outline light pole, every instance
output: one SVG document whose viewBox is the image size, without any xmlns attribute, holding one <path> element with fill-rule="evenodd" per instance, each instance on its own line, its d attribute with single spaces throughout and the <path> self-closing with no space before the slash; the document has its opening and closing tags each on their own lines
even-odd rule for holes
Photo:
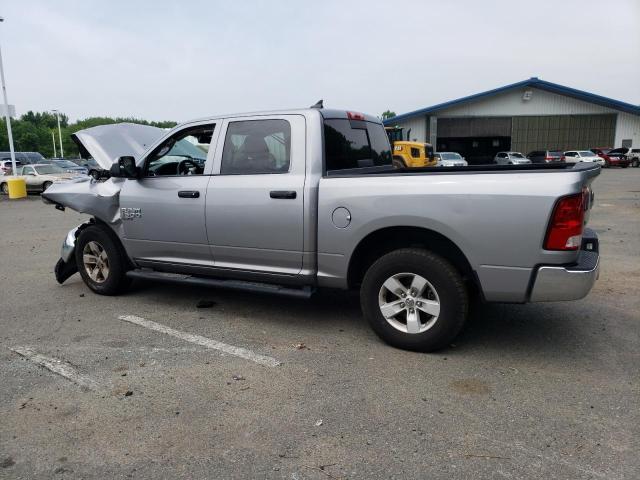
<svg viewBox="0 0 640 480">
<path fill-rule="evenodd" d="M 62 143 L 61 131 L 59 115 L 59 111 L 57 110 L 51 110 L 56 113 L 57 123 L 59 135 L 60 152 L 61 152 L 60 158 L 64 158 L 63 148 Z"/>
<path fill-rule="evenodd" d="M 1 49 L 0 50 L 0 76 L 1 80 L 4 104 L 4 109 L 9 144 L 11 161 L 12 161 L 12 172 L 13 176 L 16 176 L 16 169 L 17 171 L 13 140 L 11 126 L 9 107 L 6 90 L 2 58 Z M 4 18 L 0 16 L 0 22 L 4 22 Z"/>
<path fill-rule="evenodd" d="M 53 157 L 56 158 L 57 158 L 56 144 L 55 141 L 55 135 L 53 130 L 51 130 L 52 138 L 53 149 L 54 153 Z"/>
</svg>

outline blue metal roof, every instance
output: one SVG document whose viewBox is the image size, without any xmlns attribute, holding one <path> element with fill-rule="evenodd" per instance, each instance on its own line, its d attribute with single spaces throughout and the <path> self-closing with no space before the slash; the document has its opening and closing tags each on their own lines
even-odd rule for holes
<svg viewBox="0 0 640 480">
<path fill-rule="evenodd" d="M 539 79 L 538 77 L 532 77 L 529 79 L 458 99 L 442 103 L 396 116 L 382 121 L 386 125 L 393 124 L 399 121 L 420 115 L 426 115 L 454 106 L 491 96 L 517 88 L 527 87 L 531 87 L 574 98 L 587 102 L 592 103 L 613 109 L 640 116 L 640 106 L 635 105 L 579 90 Z"/>
</svg>

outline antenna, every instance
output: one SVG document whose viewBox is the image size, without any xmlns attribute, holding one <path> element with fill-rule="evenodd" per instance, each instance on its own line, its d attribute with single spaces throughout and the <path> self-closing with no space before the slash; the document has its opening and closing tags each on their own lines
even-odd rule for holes
<svg viewBox="0 0 640 480">
<path fill-rule="evenodd" d="M 317 103 L 311 106 L 310 108 L 314 108 L 321 109 L 323 108 L 323 99 L 320 99 Z"/>
</svg>

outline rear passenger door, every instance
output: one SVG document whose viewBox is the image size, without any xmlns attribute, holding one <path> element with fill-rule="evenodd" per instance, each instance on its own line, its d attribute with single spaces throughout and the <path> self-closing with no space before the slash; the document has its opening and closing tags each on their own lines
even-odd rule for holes
<svg viewBox="0 0 640 480">
<path fill-rule="evenodd" d="M 214 164 L 214 174 L 209 184 L 206 199 L 206 227 L 215 267 L 275 274 L 297 274 L 302 269 L 304 237 L 303 193 L 305 178 L 305 118 L 300 115 L 269 116 L 247 117 L 225 120 Z"/>
</svg>

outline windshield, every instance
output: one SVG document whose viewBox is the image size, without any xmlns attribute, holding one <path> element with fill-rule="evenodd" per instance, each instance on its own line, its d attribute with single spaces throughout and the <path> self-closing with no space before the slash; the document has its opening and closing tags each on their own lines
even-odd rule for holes
<svg viewBox="0 0 640 480">
<path fill-rule="evenodd" d="M 447 153 L 442 153 L 440 154 L 442 159 L 445 160 L 461 160 L 462 158 L 458 153 L 450 152 L 445 152 Z"/>
<path fill-rule="evenodd" d="M 54 160 L 54 163 L 59 166 L 65 168 L 74 168 L 79 166 L 70 161 L 66 160 Z"/>
<path fill-rule="evenodd" d="M 511 152 L 510 155 L 511 157 L 516 158 L 524 159 L 525 158 L 521 153 L 515 152 Z"/>
<path fill-rule="evenodd" d="M 56 174 L 65 173 L 63 169 L 57 166 L 58 165 L 43 165 L 35 166 L 34 168 L 38 174 L 43 175 Z"/>
<path fill-rule="evenodd" d="M 579 155 L 583 157 L 589 157 L 596 156 L 593 152 L 589 151 L 578 151 Z"/>
</svg>

